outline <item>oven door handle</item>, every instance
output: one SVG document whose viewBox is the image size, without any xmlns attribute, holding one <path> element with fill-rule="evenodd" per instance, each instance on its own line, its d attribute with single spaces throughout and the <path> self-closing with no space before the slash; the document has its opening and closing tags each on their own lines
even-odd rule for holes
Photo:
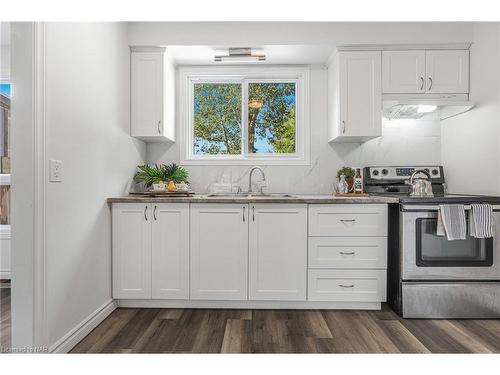
<svg viewBox="0 0 500 375">
<path fill-rule="evenodd" d="M 438 204 L 434 205 L 421 205 L 417 204 L 411 205 L 412 204 L 408 205 L 403 204 L 402 206 L 401 204 L 401 210 L 404 211 L 436 211 L 436 213 L 439 209 L 439 205 Z M 492 205 L 493 211 L 500 211 L 500 205 Z M 465 210 L 467 211 L 471 209 L 471 205 L 464 205 Z"/>
</svg>

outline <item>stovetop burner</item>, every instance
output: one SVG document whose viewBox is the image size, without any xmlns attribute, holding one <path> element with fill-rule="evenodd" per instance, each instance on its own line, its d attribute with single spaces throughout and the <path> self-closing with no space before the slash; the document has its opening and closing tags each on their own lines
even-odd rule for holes
<svg viewBox="0 0 500 375">
<path fill-rule="evenodd" d="M 479 202 L 500 204 L 500 197 L 475 195 L 455 194 L 445 194 L 445 180 L 443 166 L 426 166 L 386 166 L 364 167 L 363 172 L 364 188 L 366 192 L 372 195 L 389 196 L 399 198 L 400 203 L 409 204 L 435 204 L 454 203 L 467 204 Z M 408 181 L 412 173 L 418 169 L 423 169 L 428 171 L 431 176 L 431 183 L 434 197 L 413 197 L 409 196 L 409 185 L 404 182 Z"/>
</svg>

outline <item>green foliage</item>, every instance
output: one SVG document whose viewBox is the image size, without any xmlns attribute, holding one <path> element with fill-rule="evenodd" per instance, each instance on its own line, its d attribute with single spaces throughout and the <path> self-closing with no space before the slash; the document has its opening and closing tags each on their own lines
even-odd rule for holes
<svg viewBox="0 0 500 375">
<path fill-rule="evenodd" d="M 146 164 L 144 165 L 138 166 L 139 171 L 134 175 L 134 181 L 137 183 L 144 183 L 145 187 L 150 187 L 154 184 L 158 183 L 163 180 L 164 175 L 164 171 L 163 166 L 156 165 L 153 167 Z"/>
<path fill-rule="evenodd" d="M 154 184 L 158 183 L 162 181 L 174 181 L 175 183 L 186 182 L 188 177 L 188 173 L 186 169 L 173 163 L 168 165 L 162 164 L 160 165 L 150 166 L 146 164 L 144 165 L 138 166 L 138 170 L 134 176 L 134 181 L 137 183 L 144 183 L 145 187 L 150 187 Z"/>
<path fill-rule="evenodd" d="M 194 83 L 194 123 L 194 154 L 230 154 L 237 155 L 241 154 L 242 141 L 241 137 L 242 85 L 238 83 Z M 248 148 L 251 153 L 263 152 L 292 153 L 296 152 L 295 136 L 296 130 L 295 83 L 264 82 L 266 83 L 248 83 L 248 100 L 262 104 L 256 108 L 248 107 Z M 262 143 L 269 145 L 269 150 L 263 150 Z M 261 145 L 259 150 L 257 144 Z"/>
<path fill-rule="evenodd" d="M 187 182 L 188 182 L 188 175 L 189 175 L 187 171 L 184 167 L 176 165 L 175 163 L 171 163 L 170 165 L 164 165 L 165 175 L 165 181 L 172 181 L 176 183 Z"/>
<path fill-rule="evenodd" d="M 341 179 L 340 178 L 341 174 L 345 175 L 346 178 L 350 177 L 354 177 L 356 173 L 354 169 L 353 168 L 344 166 L 344 167 L 337 171 L 337 178 Z"/>
<path fill-rule="evenodd" d="M 291 83 L 249 83 L 249 99 L 262 102 L 262 107 L 258 108 L 249 108 L 248 119 L 248 127 L 249 151 L 254 153 L 258 151 L 256 145 L 256 136 L 267 141 L 274 148 L 269 152 L 284 153 L 291 153 L 295 152 L 295 103 L 293 99 L 295 98 L 295 84 Z"/>
<path fill-rule="evenodd" d="M 195 154 L 241 154 L 241 84 L 230 84 L 196 83 L 194 86 L 194 142 Z"/>
<path fill-rule="evenodd" d="M 295 123 L 295 107 L 292 107 L 287 114 L 287 119 L 281 126 L 277 126 L 275 130 L 274 136 L 268 139 L 269 143 L 274 146 L 275 152 L 280 153 L 295 153 L 295 132 L 296 128 Z"/>
</svg>

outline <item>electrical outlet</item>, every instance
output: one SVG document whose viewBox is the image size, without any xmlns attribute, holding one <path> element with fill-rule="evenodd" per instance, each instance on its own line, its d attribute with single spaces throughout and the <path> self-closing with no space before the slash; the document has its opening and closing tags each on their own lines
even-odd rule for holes
<svg viewBox="0 0 500 375">
<path fill-rule="evenodd" d="M 50 174 L 49 179 L 50 182 L 62 182 L 62 161 L 60 160 L 50 160 L 49 163 Z"/>
</svg>

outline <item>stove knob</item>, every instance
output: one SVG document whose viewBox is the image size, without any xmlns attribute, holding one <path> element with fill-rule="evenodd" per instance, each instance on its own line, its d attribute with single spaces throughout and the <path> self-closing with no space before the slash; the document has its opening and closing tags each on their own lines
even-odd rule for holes
<svg viewBox="0 0 500 375">
<path fill-rule="evenodd" d="M 431 173 L 433 174 L 431 175 L 438 175 L 439 172 L 438 169 L 433 169 Z"/>
<path fill-rule="evenodd" d="M 378 176 L 379 175 L 379 171 L 377 170 L 373 170 L 372 173 L 373 176 Z"/>
<path fill-rule="evenodd" d="M 388 174 L 388 170 L 384 168 L 384 170 L 383 168 L 381 172 L 383 176 L 384 174 L 384 176 Z"/>
</svg>

